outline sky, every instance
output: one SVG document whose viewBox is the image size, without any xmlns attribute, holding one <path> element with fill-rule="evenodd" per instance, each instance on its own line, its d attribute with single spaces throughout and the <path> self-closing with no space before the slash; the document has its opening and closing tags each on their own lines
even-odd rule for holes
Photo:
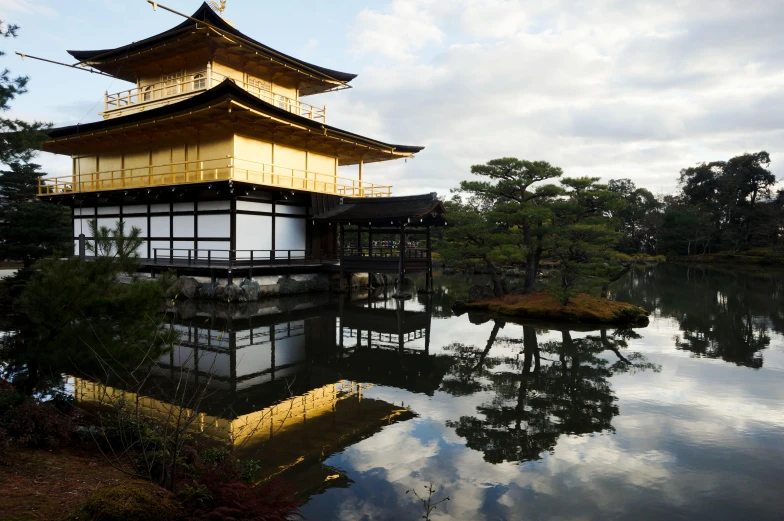
<svg viewBox="0 0 784 521">
<path fill-rule="evenodd" d="M 603 180 L 627 178 L 659 195 L 676 190 L 679 170 L 701 162 L 726 159 L 738 154 L 766 150 L 772 155 L 771 171 L 784 176 L 784 30 L 784 3 L 780 0 L 638 0 L 440 0 L 344 1 L 302 0 L 294 3 L 251 0 L 229 0 L 225 17 L 244 33 L 280 51 L 326 67 L 359 74 L 350 89 L 303 99 L 311 104 L 328 106 L 329 124 L 386 142 L 427 147 L 413 159 L 368 165 L 364 179 L 393 186 L 394 195 L 429 192 L 445 195 L 462 180 L 471 178 L 470 167 L 498 157 L 544 160 L 561 167 L 567 176 L 596 176 Z M 144 0 L 0 0 L 0 19 L 21 25 L 18 38 L 0 41 L 2 66 L 30 77 L 29 92 L 14 102 L 9 116 L 63 125 L 99 120 L 104 91 L 115 92 L 131 87 L 129 83 L 17 57 L 13 51 L 74 63 L 65 50 L 111 48 L 142 39 L 181 23 L 181 17 L 153 8 Z M 70 159 L 42 153 L 37 160 L 52 175 L 69 175 Z M 159 3 L 188 14 L 200 7 L 200 0 L 164 0 Z"/>
</svg>

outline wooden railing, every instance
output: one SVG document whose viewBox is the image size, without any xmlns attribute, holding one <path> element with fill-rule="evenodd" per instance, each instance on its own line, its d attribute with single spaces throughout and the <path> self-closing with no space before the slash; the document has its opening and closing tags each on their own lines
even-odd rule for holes
<svg viewBox="0 0 784 521">
<path fill-rule="evenodd" d="M 218 267 L 232 269 L 262 266 L 306 264 L 310 262 L 321 262 L 321 259 L 313 258 L 307 254 L 306 250 L 285 250 L 281 249 L 269 250 L 246 250 L 212 249 L 155 248 L 154 248 L 153 249 L 153 258 L 146 263 L 153 266 L 208 267 Z"/>
<path fill-rule="evenodd" d="M 108 170 L 98 172 L 39 179 L 38 196 L 165 186 L 232 180 L 273 187 L 355 197 L 378 197 L 391 196 L 391 186 L 381 185 L 340 176 L 229 157 L 219 159 L 212 159 Z"/>
<path fill-rule="evenodd" d="M 375 247 L 366 247 L 359 248 L 355 247 L 346 247 L 344 250 L 344 257 L 366 257 L 399 258 L 399 248 L 386 247 L 382 246 Z M 427 259 L 427 248 L 412 248 L 406 247 L 404 251 L 404 257 L 408 259 Z"/>
<path fill-rule="evenodd" d="M 172 103 L 189 96 L 216 86 L 225 80 L 229 79 L 258 98 L 279 108 L 306 118 L 326 123 L 326 107 L 318 107 L 272 92 L 272 85 L 258 81 L 250 82 L 234 79 L 208 69 L 191 73 L 167 80 L 110 94 L 105 94 L 103 118 L 115 117 Z"/>
</svg>

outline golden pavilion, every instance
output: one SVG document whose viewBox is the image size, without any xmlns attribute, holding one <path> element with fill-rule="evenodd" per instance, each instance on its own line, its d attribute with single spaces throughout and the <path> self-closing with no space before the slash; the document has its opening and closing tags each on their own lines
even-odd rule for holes
<svg viewBox="0 0 784 521">
<path fill-rule="evenodd" d="M 407 237 L 415 232 L 429 235 L 430 225 L 443 224 L 443 207 L 434 194 L 392 198 L 391 186 L 372 183 L 363 177 L 363 164 L 412 157 L 424 147 L 386 143 L 328 125 L 326 108 L 305 103 L 306 96 L 348 88 L 355 75 L 311 64 L 270 48 L 239 31 L 206 3 L 179 25 L 157 35 L 114 49 L 68 51 L 80 64 L 134 85 L 118 93 L 106 93 L 101 121 L 51 129 L 42 150 L 72 157 L 72 175 L 41 180 L 38 196 L 73 208 L 75 252 L 90 238 L 88 220 L 112 228 L 118 220 L 140 229 L 144 242 L 139 252 L 144 267 L 203 273 L 242 271 L 251 277 L 259 273 L 297 269 L 307 271 L 340 265 L 338 254 L 355 257 L 351 270 L 373 272 L 431 271 L 430 251 L 406 251 Z M 401 247 L 389 251 L 373 250 L 373 226 L 381 233 L 399 233 Z M 338 237 L 346 225 L 357 229 L 355 248 L 347 252 Z M 346 177 L 338 167 L 356 165 L 356 176 Z"/>
</svg>

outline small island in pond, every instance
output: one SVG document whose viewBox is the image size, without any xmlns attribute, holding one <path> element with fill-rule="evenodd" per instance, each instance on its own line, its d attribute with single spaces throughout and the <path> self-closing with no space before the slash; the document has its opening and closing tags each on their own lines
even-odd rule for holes
<svg viewBox="0 0 784 521">
<path fill-rule="evenodd" d="M 472 302 L 457 301 L 455 309 L 476 310 L 484 310 L 522 318 L 555 321 L 581 322 L 620 325 L 645 326 L 649 323 L 648 312 L 640 307 L 627 303 L 609 300 L 605 298 L 582 293 L 572 296 L 566 305 L 544 290 L 534 293 L 485 298 Z"/>
</svg>

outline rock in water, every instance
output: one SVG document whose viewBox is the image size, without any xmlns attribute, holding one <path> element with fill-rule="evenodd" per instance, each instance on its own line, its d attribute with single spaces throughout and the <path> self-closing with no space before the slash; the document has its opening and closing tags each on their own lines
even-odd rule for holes
<svg viewBox="0 0 784 521">
<path fill-rule="evenodd" d="M 257 301 L 259 297 L 260 288 L 259 283 L 255 281 L 250 279 L 246 279 L 241 282 L 240 287 L 244 295 L 246 301 Z"/>
<path fill-rule="evenodd" d="M 208 299 L 212 299 L 216 298 L 216 291 L 218 284 L 213 282 L 207 283 L 201 285 L 198 289 L 198 294 L 199 298 Z"/>
<path fill-rule="evenodd" d="M 279 292 L 280 295 L 289 295 L 299 293 L 303 291 L 299 282 L 293 279 L 286 277 L 282 277 L 278 280 Z"/>
<path fill-rule="evenodd" d="M 195 278 L 191 277 L 180 277 L 177 281 L 176 285 L 176 289 L 178 298 L 185 298 L 189 299 L 197 297 L 197 291 L 199 286 L 199 282 Z"/>
<path fill-rule="evenodd" d="M 224 299 L 229 302 L 236 302 L 240 300 L 240 296 L 242 293 L 240 287 L 235 284 L 230 284 L 225 287 L 225 294 Z"/>
<path fill-rule="evenodd" d="M 226 286 L 220 285 L 216 285 L 214 298 L 220 300 L 225 300 L 226 298 Z"/>
</svg>

